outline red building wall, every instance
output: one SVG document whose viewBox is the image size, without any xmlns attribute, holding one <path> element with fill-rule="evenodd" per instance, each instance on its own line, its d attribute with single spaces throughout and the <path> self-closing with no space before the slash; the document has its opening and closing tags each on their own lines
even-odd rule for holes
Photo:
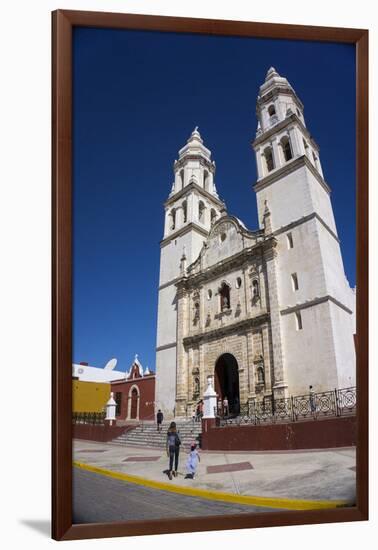
<svg viewBox="0 0 378 550">
<path fill-rule="evenodd" d="M 107 442 L 111 441 L 120 436 L 124 433 L 133 428 L 129 426 L 111 426 L 108 424 L 102 425 L 80 424 L 73 424 L 72 429 L 73 439 L 78 439 L 94 441 L 101 442 Z"/>
<path fill-rule="evenodd" d="M 113 392 L 116 402 L 120 401 L 119 414 L 116 415 L 117 419 L 122 420 L 154 420 L 155 379 L 155 374 L 140 377 L 138 372 L 131 371 L 129 379 L 111 382 L 111 392 Z M 136 389 L 138 394 L 136 404 L 132 407 L 132 389 Z M 136 417 L 132 418 L 132 410 L 136 413 Z"/>
<path fill-rule="evenodd" d="M 262 425 L 249 425 L 216 427 L 214 419 L 202 421 L 202 450 L 248 450 L 252 451 L 273 450 L 288 450 L 311 449 L 329 448 L 355 446 L 357 442 L 357 428 L 355 416 L 350 416 L 284 424 Z"/>
</svg>

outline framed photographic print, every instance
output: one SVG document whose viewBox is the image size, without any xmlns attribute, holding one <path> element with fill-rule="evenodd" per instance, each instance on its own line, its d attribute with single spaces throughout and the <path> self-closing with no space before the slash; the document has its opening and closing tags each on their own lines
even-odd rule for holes
<svg viewBox="0 0 378 550">
<path fill-rule="evenodd" d="M 368 30 L 329 28 L 59 10 L 53 13 L 52 116 L 53 128 L 53 536 L 56 540 L 364 520 L 368 518 L 368 300 L 368 175 Z"/>
</svg>

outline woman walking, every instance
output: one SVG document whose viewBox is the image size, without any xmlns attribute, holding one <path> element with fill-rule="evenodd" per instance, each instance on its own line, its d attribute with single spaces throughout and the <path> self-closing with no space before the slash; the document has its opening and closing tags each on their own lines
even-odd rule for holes
<svg viewBox="0 0 378 550">
<path fill-rule="evenodd" d="M 176 423 L 171 421 L 167 434 L 167 439 L 166 443 L 167 455 L 169 458 L 169 469 L 168 476 L 171 481 L 172 475 L 177 477 L 177 473 L 179 457 L 179 453 L 181 441 L 177 432 Z M 173 462 L 174 464 L 174 471 L 173 468 Z"/>
</svg>

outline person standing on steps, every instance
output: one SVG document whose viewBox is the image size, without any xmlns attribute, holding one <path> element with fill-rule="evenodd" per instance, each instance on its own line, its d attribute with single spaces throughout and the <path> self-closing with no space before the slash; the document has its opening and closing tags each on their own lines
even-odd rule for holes
<svg viewBox="0 0 378 550">
<path fill-rule="evenodd" d="M 156 414 L 157 426 L 157 431 L 160 432 L 162 428 L 163 416 L 163 414 L 161 410 L 159 408 L 157 415 Z"/>
<path fill-rule="evenodd" d="M 179 460 L 179 454 L 181 442 L 180 438 L 177 432 L 176 422 L 171 422 L 167 433 L 166 448 L 169 459 L 169 467 L 168 476 L 171 481 L 172 476 L 177 477 L 178 464 Z M 174 465 L 174 471 L 173 468 L 173 463 Z"/>
<path fill-rule="evenodd" d="M 204 404 L 204 403 L 202 399 L 201 399 L 199 403 L 199 420 L 200 422 L 203 416 Z"/>
<path fill-rule="evenodd" d="M 200 402 L 198 402 L 196 406 L 196 422 L 199 422 L 200 420 Z"/>
</svg>

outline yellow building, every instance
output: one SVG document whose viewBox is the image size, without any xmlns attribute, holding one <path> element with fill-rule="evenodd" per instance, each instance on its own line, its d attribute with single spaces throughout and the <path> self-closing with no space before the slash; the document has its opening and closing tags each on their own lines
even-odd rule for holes
<svg viewBox="0 0 378 550">
<path fill-rule="evenodd" d="M 98 382 L 82 381 L 74 379 L 72 382 L 73 408 L 73 412 L 102 412 L 105 406 L 110 397 L 110 383 L 106 382 Z"/>
</svg>

